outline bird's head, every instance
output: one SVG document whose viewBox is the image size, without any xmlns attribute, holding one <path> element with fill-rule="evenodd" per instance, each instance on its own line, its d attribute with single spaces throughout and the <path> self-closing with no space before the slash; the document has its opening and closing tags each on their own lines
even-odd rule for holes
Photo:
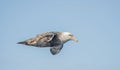
<svg viewBox="0 0 120 70">
<path fill-rule="evenodd" d="M 62 39 L 65 43 L 66 42 L 70 40 L 74 40 L 72 41 L 78 42 L 78 39 L 77 38 L 73 36 L 74 35 L 69 32 L 63 32 L 62 35 Z"/>
</svg>

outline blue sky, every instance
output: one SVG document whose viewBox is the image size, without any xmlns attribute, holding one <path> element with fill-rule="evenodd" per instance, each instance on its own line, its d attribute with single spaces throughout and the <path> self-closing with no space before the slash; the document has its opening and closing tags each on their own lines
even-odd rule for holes
<svg viewBox="0 0 120 70">
<path fill-rule="evenodd" d="M 0 33 L 1 44 L 0 49 L 0 70 L 120 70 L 120 1 L 118 0 L 58 0 L 6 0 L 0 0 Z M 44 32 L 48 32 L 49 31 L 58 31 L 62 32 L 67 31 L 73 33 L 79 40 L 78 44 L 72 41 L 71 41 L 65 44 L 63 49 L 62 50 L 59 54 L 54 56 L 50 54 L 49 48 L 39 48 L 16 44 L 18 42 L 33 37 L 37 34 Z"/>
</svg>

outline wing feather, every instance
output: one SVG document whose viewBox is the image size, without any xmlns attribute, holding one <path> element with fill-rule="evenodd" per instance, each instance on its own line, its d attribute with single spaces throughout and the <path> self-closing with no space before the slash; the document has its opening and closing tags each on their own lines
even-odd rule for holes
<svg viewBox="0 0 120 70">
<path fill-rule="evenodd" d="M 54 55 L 58 54 L 61 50 L 63 47 L 63 45 L 61 43 L 60 45 L 54 46 L 50 48 L 50 52 Z"/>
<path fill-rule="evenodd" d="M 42 47 L 46 46 L 50 46 L 50 41 L 52 41 L 55 36 L 55 33 L 51 32 L 46 32 L 48 33 L 44 33 L 36 36 L 38 39 L 37 44 L 36 42 L 36 46 L 41 46 Z"/>
</svg>

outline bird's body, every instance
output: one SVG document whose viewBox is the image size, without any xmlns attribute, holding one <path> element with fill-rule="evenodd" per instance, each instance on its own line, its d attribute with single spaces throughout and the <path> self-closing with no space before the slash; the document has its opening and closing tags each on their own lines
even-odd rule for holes
<svg viewBox="0 0 120 70">
<path fill-rule="evenodd" d="M 67 32 L 44 32 L 46 33 L 39 34 L 35 37 L 21 42 L 18 42 L 18 44 L 23 44 L 31 46 L 40 47 L 51 47 L 50 50 L 53 55 L 54 55 L 58 53 L 59 53 L 62 48 L 64 43 L 70 40 L 78 41 L 77 40 L 74 36 L 73 38 L 73 35 L 71 33 Z"/>
</svg>

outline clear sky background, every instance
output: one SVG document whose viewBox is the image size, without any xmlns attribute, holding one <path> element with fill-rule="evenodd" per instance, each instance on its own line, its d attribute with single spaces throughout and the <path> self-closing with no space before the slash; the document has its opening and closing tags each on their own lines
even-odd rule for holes
<svg viewBox="0 0 120 70">
<path fill-rule="evenodd" d="M 0 0 L 0 70 L 120 70 L 120 0 Z M 17 42 L 25 40 L 35 36 L 37 34 L 45 32 L 49 32 L 47 31 L 60 31 L 62 32 L 67 31 L 73 33 L 75 37 L 79 39 L 79 43 L 72 42 L 74 41 L 67 42 L 62 50 L 59 54 L 54 56 L 50 54 L 49 48 L 39 48 L 26 46 L 24 45 L 16 44 Z"/>
</svg>

